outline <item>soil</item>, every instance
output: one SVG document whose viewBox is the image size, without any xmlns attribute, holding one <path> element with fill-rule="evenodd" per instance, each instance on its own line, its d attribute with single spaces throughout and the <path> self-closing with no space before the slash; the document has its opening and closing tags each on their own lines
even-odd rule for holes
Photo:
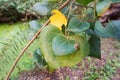
<svg viewBox="0 0 120 80">
<path fill-rule="evenodd" d="M 113 60 L 117 58 L 120 58 L 120 55 L 119 57 L 115 56 L 118 55 L 120 52 L 119 48 L 120 46 L 118 44 L 119 42 L 113 39 L 109 38 L 105 39 L 101 39 L 101 50 L 102 56 L 101 54 L 102 59 L 100 60 L 95 58 L 87 57 L 82 61 L 74 67 L 70 68 L 71 67 L 66 67 L 59 69 L 58 69 L 52 73 L 51 73 L 46 70 L 41 70 L 25 71 L 21 72 L 19 78 L 16 80 L 103 80 L 102 78 L 98 77 L 100 78 L 92 79 L 85 79 L 86 75 L 85 73 L 87 72 L 91 72 L 89 71 L 93 72 L 100 73 L 100 70 L 105 66 L 107 62 Z M 109 77 L 111 75 L 108 75 L 108 77 L 110 79 L 103 79 L 105 80 L 120 80 L 120 67 L 117 67 L 112 75 L 114 77 L 110 78 Z M 103 76 L 103 74 L 100 75 Z M 114 65 L 113 66 L 114 68 Z M 93 68 L 94 67 L 96 68 Z M 93 71 L 94 70 L 96 71 Z"/>
</svg>

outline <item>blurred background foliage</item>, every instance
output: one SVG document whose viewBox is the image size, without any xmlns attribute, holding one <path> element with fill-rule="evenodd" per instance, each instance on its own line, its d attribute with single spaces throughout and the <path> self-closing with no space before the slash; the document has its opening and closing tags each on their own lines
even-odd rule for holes
<svg viewBox="0 0 120 80">
<path fill-rule="evenodd" d="M 65 0 L 26 0 L 0 0 L 0 26 L 0 74 L 0 80 L 4 80 L 5 77 L 13 63 L 19 53 L 28 42 L 38 30 L 44 22 L 45 20 L 49 18 L 50 11 L 54 8 L 58 8 Z M 120 20 L 116 20 L 108 21 L 105 26 L 100 21 L 98 18 L 103 14 L 100 14 L 106 11 L 106 13 L 111 5 L 111 3 L 118 2 L 120 1 L 116 0 L 102 0 L 95 5 L 94 4 L 93 0 L 87 0 L 89 1 L 81 0 L 75 0 L 78 2 L 74 4 L 72 3 L 71 2 L 72 7 L 67 5 L 62 11 L 67 17 L 71 18 L 69 24 L 73 25 L 68 28 L 71 33 L 69 34 L 80 34 L 81 32 L 86 33 L 91 50 L 89 56 L 95 57 L 100 59 L 101 57 L 100 44 L 100 37 L 102 37 L 106 38 L 111 37 L 115 38 L 119 40 L 120 38 L 120 31 L 119 33 L 120 27 L 119 29 Z M 36 66 L 40 68 L 42 68 L 47 64 L 43 58 L 43 56 L 40 51 L 39 48 L 39 36 L 36 41 L 33 43 L 22 57 L 18 63 L 13 73 L 12 72 L 11 80 L 15 80 L 15 79 L 21 71 L 28 70 L 33 70 Z M 41 21 L 36 21 L 34 20 L 29 23 L 24 21 L 26 21 L 39 18 L 40 15 L 40 17 L 45 17 L 45 18 L 39 20 Z M 11 24 L 18 21 L 22 21 L 26 23 L 17 22 L 19 23 Z M 106 4 L 107 5 L 105 6 L 101 6 L 100 4 Z M 5 22 L 11 23 L 9 24 L 4 24 L 2 23 L 7 23 Z M 95 75 L 92 73 L 87 73 L 85 74 L 90 74 Z M 83 23 L 84 21 L 84 25 L 80 25 Z M 109 5 L 105 3 L 110 3 Z M 80 23 L 80 24 L 76 24 L 77 23 L 76 22 Z M 76 27 L 78 26 L 83 26 L 81 27 Z M 75 23 L 75 27 L 73 27 L 74 25 Z M 56 4 L 54 3 L 59 2 Z M 55 4 L 54 6 L 52 5 Z"/>
</svg>

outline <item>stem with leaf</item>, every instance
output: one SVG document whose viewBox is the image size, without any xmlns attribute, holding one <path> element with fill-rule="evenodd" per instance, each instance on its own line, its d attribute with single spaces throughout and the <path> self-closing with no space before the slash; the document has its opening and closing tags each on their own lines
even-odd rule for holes
<svg viewBox="0 0 120 80">
<path fill-rule="evenodd" d="M 43 25 L 33 37 L 28 43 L 22 50 L 16 59 L 11 68 L 5 79 L 5 80 L 9 80 L 10 76 L 12 73 L 16 65 L 22 56 L 28 48 L 35 40 L 39 35 L 45 26 L 49 24 L 50 20 L 47 20 Z M 63 9 L 70 1 L 71 0 L 66 0 L 60 7 L 59 9 Z"/>
</svg>

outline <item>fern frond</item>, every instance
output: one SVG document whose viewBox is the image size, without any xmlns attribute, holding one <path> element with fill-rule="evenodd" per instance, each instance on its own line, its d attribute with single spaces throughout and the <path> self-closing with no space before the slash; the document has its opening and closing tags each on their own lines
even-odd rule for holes
<svg viewBox="0 0 120 80">
<path fill-rule="evenodd" d="M 5 77 L 9 71 L 11 66 L 12 66 L 12 65 L 14 61 L 18 55 L 19 53 L 27 43 L 28 41 L 29 31 L 28 24 L 25 24 L 23 25 L 20 24 L 16 26 L 20 27 L 16 29 L 16 31 L 8 41 L 9 42 L 0 42 L 1 46 L 2 45 L 4 46 L 0 47 L 0 51 L 1 49 L 0 54 L 0 73 L 1 77 L 0 75 L 0 80 L 4 80 Z M 32 60 L 33 58 L 32 59 L 29 53 L 28 55 L 27 51 L 22 57 L 16 66 L 16 67 L 13 73 L 12 72 L 11 80 L 15 80 L 15 79 L 20 71 L 23 70 L 32 69 L 34 66 L 34 61 Z M 35 47 L 33 43 L 33 46 L 30 47 L 29 52 L 31 52 L 32 53 L 37 46 Z"/>
</svg>

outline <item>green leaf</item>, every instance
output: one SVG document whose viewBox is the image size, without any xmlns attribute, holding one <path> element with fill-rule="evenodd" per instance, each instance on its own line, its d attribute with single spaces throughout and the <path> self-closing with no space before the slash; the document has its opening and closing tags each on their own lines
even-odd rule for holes
<svg viewBox="0 0 120 80">
<path fill-rule="evenodd" d="M 88 29 L 89 29 L 90 25 L 89 23 L 85 21 L 81 22 L 80 22 L 79 18 L 75 17 L 74 17 L 72 18 L 71 18 L 69 23 L 68 26 L 68 31 L 74 32 L 77 33 L 84 31 Z"/>
<path fill-rule="evenodd" d="M 94 10 L 91 8 L 87 8 L 87 10 L 86 14 L 87 20 L 90 20 L 94 18 L 95 16 Z"/>
<path fill-rule="evenodd" d="M 86 5 L 91 2 L 95 0 L 76 0 L 78 3 Z"/>
<path fill-rule="evenodd" d="M 37 62 L 37 66 L 40 68 L 42 68 L 47 65 L 47 64 L 42 54 L 41 53 L 40 49 L 39 48 L 35 50 L 33 56 L 36 62 Z"/>
<path fill-rule="evenodd" d="M 30 28 L 35 29 L 33 30 L 38 30 L 41 26 L 36 20 L 31 20 L 33 21 L 29 22 Z"/>
<path fill-rule="evenodd" d="M 34 52 L 33 56 L 36 62 L 37 61 L 42 58 L 39 56 L 42 56 L 40 50 L 41 49 L 36 49 Z"/>
<path fill-rule="evenodd" d="M 99 17 L 100 16 L 106 11 L 107 11 L 112 2 L 111 0 L 105 0 L 98 2 L 96 6 L 96 10 Z"/>
<path fill-rule="evenodd" d="M 77 50 L 78 48 L 75 47 L 76 43 L 77 44 L 74 40 L 69 39 L 69 38 L 62 35 L 59 35 L 55 37 L 54 38 L 52 42 L 52 48 L 55 55 L 60 56 L 71 54 Z"/>
<path fill-rule="evenodd" d="M 81 36 L 70 36 L 68 37 L 72 40 L 76 40 L 74 41 L 78 42 L 79 48 L 79 50 L 78 50 L 73 53 L 69 55 L 60 56 L 56 56 L 54 52 L 53 51 L 52 46 L 52 42 L 55 37 L 59 35 L 63 35 L 63 34 L 57 27 L 50 25 L 49 25 L 45 27 L 42 31 L 40 35 L 40 48 L 43 55 L 45 59 L 48 64 L 51 71 L 58 68 L 66 66 L 74 66 L 78 63 L 84 58 L 87 56 L 88 56 L 90 48 L 89 50 L 89 44 L 85 37 Z"/>
<path fill-rule="evenodd" d="M 47 3 L 48 2 L 37 2 L 33 7 L 32 9 L 38 14 L 42 16 L 48 15 L 49 9 Z"/>
<path fill-rule="evenodd" d="M 105 26 L 111 28 L 112 28 L 112 32 L 111 33 L 113 38 L 115 38 L 119 40 L 120 40 L 120 20 L 114 20 L 110 22 Z"/>
<path fill-rule="evenodd" d="M 102 37 L 106 38 L 111 36 L 111 34 L 109 34 L 111 30 L 107 29 L 105 29 L 107 28 L 103 26 L 100 21 L 96 21 L 95 25 L 95 29 L 94 30 L 97 35 Z"/>
<path fill-rule="evenodd" d="M 103 37 L 112 37 L 117 39 L 120 40 L 120 29 L 119 24 L 120 26 L 120 20 L 112 20 L 114 21 L 109 21 L 104 28 L 104 26 L 101 26 L 103 25 L 99 22 L 101 21 L 97 21 L 95 25 L 95 33 L 100 36 Z"/>
<path fill-rule="evenodd" d="M 120 2 L 120 0 L 112 0 L 112 2 L 116 2 L 114 3 Z"/>
<path fill-rule="evenodd" d="M 100 38 L 96 37 L 98 36 L 92 35 L 90 39 L 89 40 L 90 48 L 90 52 L 89 56 L 94 57 L 100 59 L 101 59 L 101 55 L 100 44 Z"/>
</svg>

